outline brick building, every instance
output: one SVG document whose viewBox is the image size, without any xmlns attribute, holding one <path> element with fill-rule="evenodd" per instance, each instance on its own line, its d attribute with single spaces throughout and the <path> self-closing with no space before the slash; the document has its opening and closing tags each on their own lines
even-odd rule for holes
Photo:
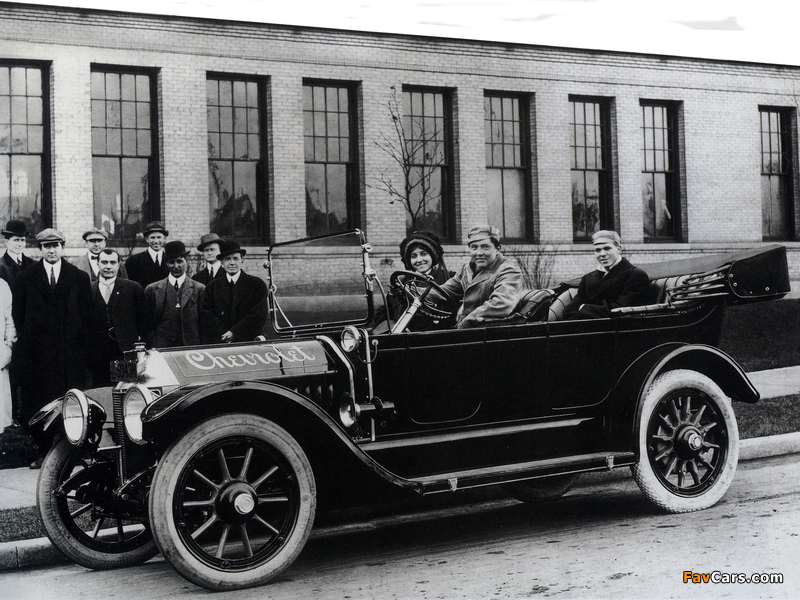
<svg viewBox="0 0 800 600">
<path fill-rule="evenodd" d="M 573 277 L 593 266 L 586 242 L 597 228 L 619 229 L 632 260 L 641 263 L 774 242 L 787 243 L 793 280 L 800 278 L 800 203 L 797 117 L 800 67 L 223 21 L 0 3 L 0 220 L 24 219 L 33 231 L 52 225 L 66 233 L 70 252 L 79 252 L 81 232 L 93 225 L 105 227 L 124 254 L 144 221 L 163 219 L 174 238 L 193 245 L 210 230 L 239 239 L 256 260 L 269 243 L 359 226 L 377 249 L 375 264 L 387 272 L 400 265 L 396 246 L 412 225 L 410 214 L 388 188 L 405 189 L 407 170 L 412 210 L 421 206 L 413 225 L 437 231 L 445 241 L 451 269 L 465 256 L 463 242 L 470 225 L 487 221 L 499 227 L 516 254 L 554 255 L 553 279 Z"/>
</svg>

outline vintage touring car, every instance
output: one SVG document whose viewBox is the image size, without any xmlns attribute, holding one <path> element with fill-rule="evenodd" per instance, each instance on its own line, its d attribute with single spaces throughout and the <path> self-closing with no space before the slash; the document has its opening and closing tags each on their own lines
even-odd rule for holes
<svg viewBox="0 0 800 600">
<path fill-rule="evenodd" d="M 666 511 L 683 512 L 707 508 L 722 498 L 734 475 L 738 457 L 738 432 L 730 401 L 757 402 L 759 394 L 735 361 L 717 348 L 726 304 L 780 298 L 790 290 L 785 247 L 779 246 L 649 265 L 652 299 L 647 306 L 617 309 L 611 318 L 565 321 L 561 316 L 574 288 L 530 291 L 510 318 L 474 328 L 413 331 L 415 320 L 446 315 L 425 296 L 435 284 L 413 273 L 394 272 L 391 279 L 407 294 L 408 310 L 399 320 L 377 328 L 372 294 L 385 295 L 368 256 L 371 248 L 360 230 L 334 236 L 273 245 L 268 256 L 271 321 L 280 338 L 241 344 L 136 351 L 112 366 L 118 382 L 113 389 L 72 390 L 40 411 L 34 421 L 62 430 L 62 439 L 48 454 L 39 477 L 38 504 L 52 542 L 78 564 L 97 569 L 137 564 L 159 552 L 184 578 L 211 590 L 225 590 L 264 584 L 291 564 L 307 541 L 317 511 L 388 498 L 443 493 L 499 483 L 516 498 L 531 501 L 564 493 L 579 473 L 630 466 L 645 496 Z"/>
</svg>

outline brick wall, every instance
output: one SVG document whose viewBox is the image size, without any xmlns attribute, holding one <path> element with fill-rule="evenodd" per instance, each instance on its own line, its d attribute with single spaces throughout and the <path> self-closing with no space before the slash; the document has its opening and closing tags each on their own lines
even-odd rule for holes
<svg viewBox="0 0 800 600">
<path fill-rule="evenodd" d="M 794 67 L 329 30 L 14 5 L 0 2 L 0 59 L 51 61 L 52 187 L 54 225 L 66 233 L 72 254 L 81 248 L 80 234 L 93 223 L 90 115 L 90 70 L 93 63 L 151 68 L 157 72 L 161 208 L 172 239 L 182 239 L 192 247 L 209 228 L 205 87 L 207 72 L 262 76 L 267 83 L 268 204 L 271 242 L 305 236 L 302 83 L 305 78 L 354 82 L 357 86 L 361 225 L 376 248 L 374 263 L 390 270 L 400 265 L 396 246 L 405 235 L 405 212 L 374 184 L 377 176 L 397 169 L 392 159 L 375 144 L 384 135 L 393 135 L 387 107 L 393 85 L 399 92 L 404 85 L 429 86 L 451 90 L 453 102 L 455 236 L 446 249 L 450 268 L 455 269 L 466 256 L 462 243 L 470 226 L 493 219 L 487 212 L 484 143 L 484 90 L 524 93 L 530 98 L 533 171 L 531 175 L 535 239 L 556 248 L 555 279 L 573 278 L 594 266 L 586 245 L 572 243 L 569 161 L 569 94 L 609 98 L 611 105 L 613 171 L 616 218 L 629 257 L 643 263 L 702 252 L 715 252 L 759 244 L 762 240 L 758 106 L 797 106 L 791 91 L 800 85 L 800 69 Z M 641 189 L 641 99 L 678 102 L 685 234 L 683 243 L 644 244 Z M 793 279 L 800 279 L 800 243 L 788 241 Z M 255 264 L 264 254 L 264 246 L 248 248 Z M 793 154 L 798 156 L 796 125 Z"/>
</svg>

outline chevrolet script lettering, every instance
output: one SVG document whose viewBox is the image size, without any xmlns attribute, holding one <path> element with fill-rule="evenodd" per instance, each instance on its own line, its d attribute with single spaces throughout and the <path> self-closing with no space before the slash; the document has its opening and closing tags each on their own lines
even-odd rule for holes
<svg viewBox="0 0 800 600">
<path fill-rule="evenodd" d="M 186 358 L 190 365 L 200 370 L 228 369 L 249 366 L 302 362 L 315 360 L 315 356 L 307 353 L 300 347 L 296 345 L 289 348 L 280 348 L 276 346 L 271 346 L 272 350 L 264 352 L 252 352 L 244 354 L 235 354 L 224 356 L 215 355 L 208 351 L 202 351 L 187 353 Z"/>
</svg>

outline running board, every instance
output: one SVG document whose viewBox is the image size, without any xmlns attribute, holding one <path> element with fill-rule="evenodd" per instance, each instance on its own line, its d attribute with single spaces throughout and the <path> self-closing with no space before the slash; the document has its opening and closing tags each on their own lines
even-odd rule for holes
<svg viewBox="0 0 800 600">
<path fill-rule="evenodd" d="M 408 479 L 420 485 L 420 492 L 424 495 L 512 482 L 520 481 L 553 475 L 610 470 L 614 468 L 635 465 L 635 454 L 631 452 L 604 453 L 600 452 L 561 458 L 547 459 L 514 464 L 498 467 L 488 467 L 413 478 Z"/>
</svg>

